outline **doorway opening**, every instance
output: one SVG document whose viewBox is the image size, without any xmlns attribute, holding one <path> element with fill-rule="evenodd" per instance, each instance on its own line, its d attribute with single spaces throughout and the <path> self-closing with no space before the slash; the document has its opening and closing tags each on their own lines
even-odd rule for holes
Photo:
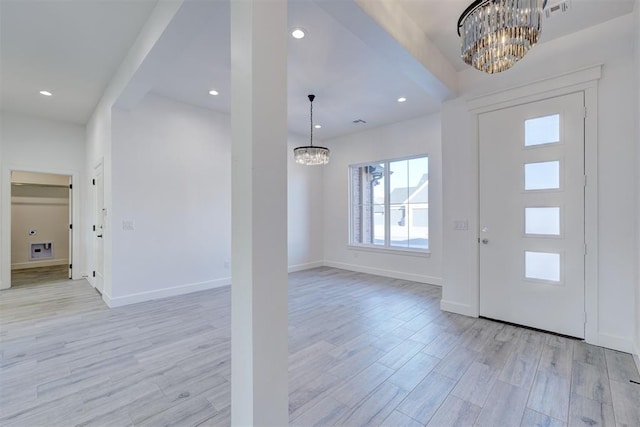
<svg viewBox="0 0 640 427">
<path fill-rule="evenodd" d="M 36 286 L 42 284 L 72 279 L 73 229 L 73 216 L 72 175 L 64 175 L 12 170 L 11 178 L 11 287 Z"/>
</svg>

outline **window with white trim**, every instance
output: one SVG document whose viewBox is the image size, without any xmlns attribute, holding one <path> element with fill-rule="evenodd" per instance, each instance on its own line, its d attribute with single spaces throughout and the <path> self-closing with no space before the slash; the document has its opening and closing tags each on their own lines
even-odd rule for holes
<svg viewBox="0 0 640 427">
<path fill-rule="evenodd" d="M 428 156 L 422 155 L 408 158 L 379 161 L 349 166 L 350 196 L 350 229 L 349 243 L 353 245 L 391 249 L 427 251 L 429 247 Z"/>
</svg>

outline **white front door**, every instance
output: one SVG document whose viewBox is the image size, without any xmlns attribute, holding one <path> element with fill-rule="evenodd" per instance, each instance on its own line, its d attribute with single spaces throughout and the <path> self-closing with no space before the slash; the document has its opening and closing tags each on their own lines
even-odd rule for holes
<svg viewBox="0 0 640 427">
<path fill-rule="evenodd" d="M 585 231 L 584 210 L 584 94 L 581 92 L 481 114 L 478 118 L 480 173 L 480 315 L 487 317 L 576 337 L 584 338 L 584 315 L 585 311 L 584 282 Z"/>
<path fill-rule="evenodd" d="M 104 287 L 103 273 L 104 257 L 104 219 L 105 215 L 104 204 L 104 183 L 103 164 L 101 163 L 94 169 L 94 178 L 95 210 L 94 241 L 94 252 L 95 256 L 94 263 L 95 288 L 101 293 L 103 293 Z"/>
</svg>

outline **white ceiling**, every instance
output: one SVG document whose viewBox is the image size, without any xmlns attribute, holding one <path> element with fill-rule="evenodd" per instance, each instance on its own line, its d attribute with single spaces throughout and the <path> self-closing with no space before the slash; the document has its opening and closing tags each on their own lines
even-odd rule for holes
<svg viewBox="0 0 640 427">
<path fill-rule="evenodd" d="M 150 14 L 156 0 L 71 0 L 63 1 L 1 0 L 1 107 L 6 110 L 80 123 L 86 122 L 106 85 Z M 333 0 L 298 0 L 289 2 L 289 27 L 302 26 L 308 33 L 303 40 L 289 39 L 289 125 L 291 131 L 304 135 L 309 133 L 307 93 L 318 95 L 314 104 L 314 121 L 324 126 L 314 134 L 322 139 L 423 115 L 440 109 L 440 100 L 406 61 L 390 60 L 390 50 L 402 50 L 401 45 L 391 39 L 384 40 L 384 50 L 370 40 L 380 40 L 380 27 L 369 17 L 336 15 L 327 4 Z M 122 99 L 131 106 L 147 91 L 221 112 L 229 112 L 230 99 L 229 0 L 188 0 L 190 11 L 170 24 L 154 51 L 162 52 L 142 67 L 136 78 L 136 96 L 125 93 Z M 392 0 L 403 9 L 457 71 L 467 68 L 459 58 L 459 43 L 456 31 L 457 18 L 471 0 Z M 543 42 L 631 12 L 634 0 L 571 0 L 569 13 L 555 16 L 543 23 Z M 37 93 L 43 89 L 51 90 L 55 96 L 46 99 Z M 212 87 L 221 94 L 214 98 L 207 93 Z M 357 119 L 368 121 L 364 126 L 351 123 Z M 395 101 L 401 95 L 409 100 L 401 104 Z M 357 20 L 359 27 L 348 24 Z"/>
<path fill-rule="evenodd" d="M 440 102 L 432 97 L 413 80 L 403 74 L 401 67 L 388 61 L 312 1 L 293 1 L 289 3 L 288 18 L 290 28 L 303 27 L 307 35 L 299 41 L 290 36 L 288 56 L 288 96 L 289 130 L 307 136 L 309 132 L 309 109 L 308 94 L 315 94 L 314 109 L 314 123 L 322 125 L 321 129 L 314 131 L 314 136 L 321 139 L 360 130 L 368 127 L 391 123 L 440 110 Z M 177 48 L 175 57 L 167 60 L 153 85 L 151 91 L 164 96 L 218 111 L 230 112 L 230 68 L 229 5 L 225 2 L 196 3 L 193 14 L 208 17 L 200 28 L 194 29 L 191 19 L 176 28 L 172 24 L 168 31 L 184 32 L 191 31 L 195 34 L 190 42 Z M 208 94 L 210 88 L 217 89 L 221 95 L 214 97 Z M 398 103 L 397 99 L 402 96 L 408 99 L 406 103 Z M 366 120 L 367 124 L 353 124 L 356 119 Z"/>
<path fill-rule="evenodd" d="M 94 0 L 49 1 L 45 0 L 0 0 L 0 106 L 3 110 L 83 124 L 87 122 L 104 89 L 136 38 L 142 26 L 148 18 L 157 0 L 116 1 Z M 48 90 L 55 95 L 47 98 L 39 94 L 39 90 Z"/>
</svg>

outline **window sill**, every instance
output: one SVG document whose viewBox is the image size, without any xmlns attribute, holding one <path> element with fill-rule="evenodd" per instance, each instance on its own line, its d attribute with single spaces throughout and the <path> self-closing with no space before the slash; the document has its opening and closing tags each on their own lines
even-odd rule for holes
<svg viewBox="0 0 640 427">
<path fill-rule="evenodd" d="M 361 245 L 347 244 L 348 249 L 353 250 L 368 252 L 379 253 L 383 253 L 406 256 L 410 256 L 428 258 L 432 255 L 428 250 L 407 249 L 401 248 L 380 247 L 369 245 Z"/>
</svg>

